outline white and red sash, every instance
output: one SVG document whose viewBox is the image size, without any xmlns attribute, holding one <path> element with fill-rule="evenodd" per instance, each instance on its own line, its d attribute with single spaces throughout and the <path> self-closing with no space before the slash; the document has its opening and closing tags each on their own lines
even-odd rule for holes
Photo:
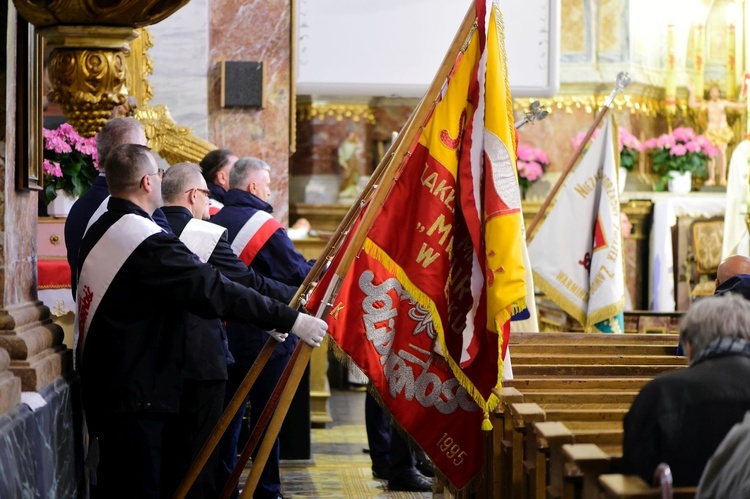
<svg viewBox="0 0 750 499">
<path fill-rule="evenodd" d="M 80 345 L 80 351 L 82 356 L 88 330 L 92 322 L 99 305 L 113 280 L 125 262 L 140 244 L 150 236 L 163 231 L 156 223 L 149 219 L 135 214 L 127 214 L 110 226 L 91 250 L 83 263 L 78 282 L 77 295 L 77 316 L 74 326 L 76 347 Z"/>
<path fill-rule="evenodd" d="M 259 210 L 250 218 L 240 230 L 231 245 L 233 251 L 243 263 L 249 266 L 263 246 L 282 225 L 268 213 Z"/>
<path fill-rule="evenodd" d="M 222 235 L 227 231 L 224 227 L 199 219 L 194 218 L 187 223 L 179 238 L 203 263 L 207 263 Z"/>
<path fill-rule="evenodd" d="M 209 215 L 212 217 L 218 213 L 224 206 L 224 204 L 217 200 L 213 198 L 209 198 Z"/>
<path fill-rule="evenodd" d="M 84 232 L 84 236 L 88 231 L 91 226 L 108 210 L 108 203 L 110 199 L 111 195 L 108 195 L 100 204 L 99 206 L 92 215 L 87 224 L 86 228 Z"/>
</svg>

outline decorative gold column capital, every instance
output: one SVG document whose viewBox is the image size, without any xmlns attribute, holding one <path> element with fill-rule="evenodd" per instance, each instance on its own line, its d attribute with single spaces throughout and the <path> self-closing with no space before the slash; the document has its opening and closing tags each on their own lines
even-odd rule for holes
<svg viewBox="0 0 750 499">
<path fill-rule="evenodd" d="M 192 134 L 192 130 L 188 127 L 179 125 L 175 122 L 166 106 L 162 105 L 150 106 L 139 107 L 135 117 L 144 127 L 149 147 L 167 161 L 170 165 L 185 161 L 197 163 L 209 152 L 216 149 L 215 145 Z"/>
<path fill-rule="evenodd" d="M 89 137 L 94 136 L 111 117 L 114 108 L 125 103 L 128 93 L 126 86 L 127 70 L 125 55 L 129 48 L 128 42 L 137 36 L 137 32 L 131 28 L 111 28 L 84 26 L 56 26 L 41 31 L 53 48 L 47 68 L 52 89 L 49 95 L 50 100 L 59 103 L 71 125 L 83 135 Z"/>
</svg>

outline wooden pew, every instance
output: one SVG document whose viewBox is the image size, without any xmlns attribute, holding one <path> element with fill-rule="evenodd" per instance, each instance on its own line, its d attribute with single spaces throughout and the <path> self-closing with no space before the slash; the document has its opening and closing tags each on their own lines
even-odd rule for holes
<svg viewBox="0 0 750 499">
<path fill-rule="evenodd" d="M 540 442 L 534 430 L 534 424 L 558 420 L 567 421 L 579 435 L 578 441 L 589 441 L 615 448 L 621 446 L 621 422 L 640 387 L 657 374 L 684 367 L 686 363 L 683 357 L 676 356 L 677 335 L 620 335 L 557 333 L 514 333 L 509 344 L 516 379 L 507 381 L 498 393 L 501 403 L 496 414 L 496 433 L 492 472 L 495 497 L 523 497 L 528 492 L 538 497 L 544 497 L 545 490 L 541 486 L 546 474 L 544 467 L 535 475 L 534 468 L 540 465 L 540 457 L 534 449 Z M 519 392 L 525 403 L 532 400 L 540 402 L 535 410 L 518 402 Z M 585 427 L 592 424 L 602 431 L 596 431 Z M 542 447 L 546 447 L 545 435 L 541 433 Z M 525 461 L 520 449 L 527 450 Z"/>
<path fill-rule="evenodd" d="M 560 449 L 563 444 L 584 442 L 605 445 L 619 445 L 622 439 L 622 420 L 630 407 L 630 402 L 614 402 L 610 404 L 584 404 L 585 408 L 572 404 L 550 404 L 554 407 L 545 408 L 535 403 L 517 403 L 511 405 L 514 427 L 517 434 L 515 440 L 524 452 L 513 452 L 513 461 L 515 481 L 514 486 L 519 487 L 523 479 L 522 493 L 518 496 L 542 498 L 546 497 L 547 460 L 549 464 L 550 481 L 554 474 L 562 475 L 562 463 Z"/>
<path fill-rule="evenodd" d="M 534 423 L 532 432 L 528 435 L 528 439 L 524 463 L 527 476 L 528 491 L 527 496 L 538 498 L 561 496 L 563 479 L 565 475 L 565 460 L 561 449 L 567 444 L 594 444 L 608 450 L 611 460 L 619 462 L 623 430 L 622 421 L 625 410 L 606 420 L 596 421 L 585 421 L 575 420 L 562 422 L 558 420 Z M 549 479 L 546 478 L 549 468 Z"/>
<path fill-rule="evenodd" d="M 679 335 L 675 334 L 630 334 L 616 335 L 601 333 L 512 333 L 510 338 L 509 345 L 512 349 L 514 345 L 545 344 L 549 345 L 553 344 L 574 345 L 579 344 L 594 345 L 598 344 L 607 346 L 612 345 L 627 345 L 652 344 L 677 346 Z"/>
<path fill-rule="evenodd" d="M 652 486 L 639 477 L 632 475 L 610 474 L 603 474 L 598 476 L 598 484 L 600 496 L 606 499 L 625 499 L 629 498 L 648 499 L 658 499 L 662 498 L 661 491 L 658 487 Z M 694 499 L 696 492 L 696 488 L 692 487 L 678 487 L 673 489 L 673 499 Z"/>
</svg>

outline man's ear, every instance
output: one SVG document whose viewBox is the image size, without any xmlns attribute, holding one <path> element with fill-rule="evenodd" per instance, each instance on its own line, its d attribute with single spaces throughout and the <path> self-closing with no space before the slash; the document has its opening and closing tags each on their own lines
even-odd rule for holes
<svg viewBox="0 0 750 499">
<path fill-rule="evenodd" d="M 227 171 L 222 169 L 216 174 L 218 182 L 223 185 L 228 184 L 228 173 Z"/>
<path fill-rule="evenodd" d="M 145 175 L 141 180 L 144 190 L 149 193 L 153 191 L 154 187 L 154 186 L 151 180 L 151 176 L 149 175 Z"/>
</svg>

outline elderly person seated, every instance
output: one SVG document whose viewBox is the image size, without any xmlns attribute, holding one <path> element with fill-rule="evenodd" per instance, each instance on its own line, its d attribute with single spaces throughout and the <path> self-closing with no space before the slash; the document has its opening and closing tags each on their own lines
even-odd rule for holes
<svg viewBox="0 0 750 499">
<path fill-rule="evenodd" d="M 740 294 L 750 300 L 750 258 L 740 255 L 733 255 L 724 260 L 719 266 L 717 271 L 716 286 L 715 294 L 719 295 L 730 292 Z"/>
<path fill-rule="evenodd" d="M 665 462 L 671 466 L 675 486 L 696 486 L 707 462 L 732 426 L 742 421 L 750 407 L 750 302 L 732 292 L 724 296 L 707 297 L 695 303 L 686 313 L 681 324 L 680 341 L 684 346 L 690 365 L 687 369 L 662 374 L 645 385 L 637 396 L 624 420 L 622 473 L 637 474 L 650 483 L 654 471 L 659 463 Z"/>
</svg>

